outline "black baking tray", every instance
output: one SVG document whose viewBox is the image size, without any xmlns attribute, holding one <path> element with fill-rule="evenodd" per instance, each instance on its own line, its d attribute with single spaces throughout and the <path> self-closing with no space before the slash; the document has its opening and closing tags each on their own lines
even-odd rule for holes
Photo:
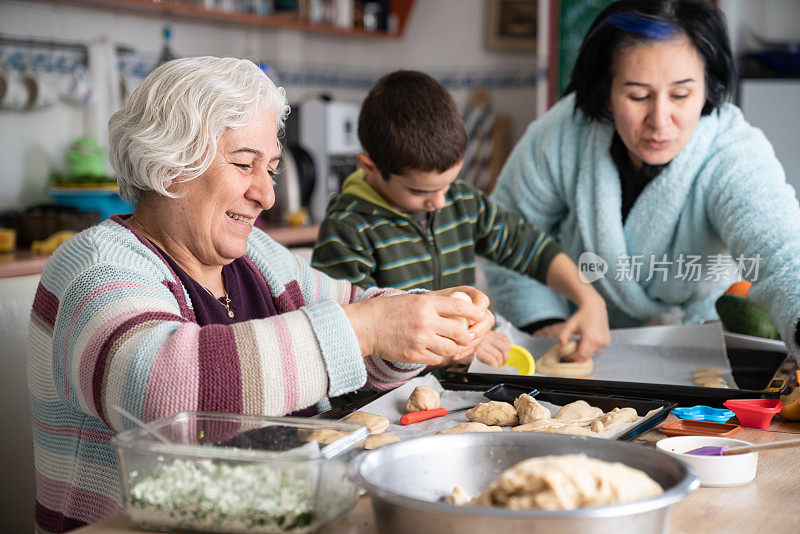
<svg viewBox="0 0 800 534">
<path fill-rule="evenodd" d="M 617 408 L 633 407 L 639 416 L 644 416 L 655 409 L 657 411 L 648 418 L 642 420 L 616 439 L 623 441 L 629 441 L 663 421 L 673 409 L 677 407 L 677 403 L 663 400 L 645 399 L 623 396 L 579 393 L 549 390 L 538 388 L 538 392 L 535 396 L 536 400 L 548 402 L 561 406 L 580 400 L 584 401 L 607 412 Z M 489 389 L 495 390 L 493 395 L 487 391 L 486 396 L 492 400 L 497 400 L 512 403 L 519 395 L 531 392 L 531 387 L 502 382 Z M 441 385 L 446 389 L 455 390 L 483 390 L 470 385 L 456 382 L 441 381 Z M 499 375 L 507 377 L 510 375 Z"/>
<path fill-rule="evenodd" d="M 618 396 L 669 401 L 688 406 L 700 404 L 718 407 L 722 407 L 725 400 L 736 398 L 764 398 L 780 396 L 789 384 L 791 375 L 786 369 L 787 353 L 779 352 L 728 348 L 727 352 L 731 365 L 734 379 L 738 387 L 729 389 L 652 383 L 559 378 L 535 375 L 531 376 L 500 375 L 449 371 L 444 375 L 448 382 L 485 386 L 504 383 L 539 389 L 573 393 Z"/>
<path fill-rule="evenodd" d="M 641 417 L 654 410 L 658 410 L 651 417 L 642 420 L 617 439 L 624 441 L 629 441 L 663 421 L 677 405 L 675 402 L 660 400 L 633 398 L 625 396 L 602 395 L 546 390 L 540 388 L 534 397 L 539 400 L 562 406 L 581 399 L 607 412 L 617 407 L 621 408 L 628 407 L 634 408 Z M 493 386 L 487 385 L 479 387 L 469 383 L 441 381 L 442 387 L 447 390 L 467 390 L 488 392 L 489 389 L 494 389 L 494 394 L 489 394 L 487 398 L 513 403 L 514 399 L 524 393 L 532 394 L 532 388 L 513 384 L 507 382 L 497 384 Z M 330 419 L 337 419 L 347 415 L 371 402 L 387 392 L 382 392 L 360 397 L 358 400 L 337 407 L 322 413 L 315 417 Z M 508 375 L 496 375 L 508 378 Z"/>
</svg>

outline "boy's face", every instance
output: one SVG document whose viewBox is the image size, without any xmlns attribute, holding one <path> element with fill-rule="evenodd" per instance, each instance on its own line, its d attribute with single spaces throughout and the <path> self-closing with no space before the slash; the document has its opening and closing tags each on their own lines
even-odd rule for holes
<svg viewBox="0 0 800 534">
<path fill-rule="evenodd" d="M 442 173 L 435 171 L 408 171 L 401 175 L 390 175 L 389 180 L 384 180 L 379 173 L 373 174 L 374 178 L 370 181 L 368 172 L 368 183 L 381 194 L 386 201 L 395 208 L 408 212 L 431 212 L 442 208 L 445 204 L 445 196 L 450 186 L 460 173 L 463 164 L 463 160 Z"/>
</svg>

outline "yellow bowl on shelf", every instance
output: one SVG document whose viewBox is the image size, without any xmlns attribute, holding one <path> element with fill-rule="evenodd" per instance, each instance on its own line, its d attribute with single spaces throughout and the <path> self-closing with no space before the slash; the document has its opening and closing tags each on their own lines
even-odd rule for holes
<svg viewBox="0 0 800 534">
<path fill-rule="evenodd" d="M 522 376 L 534 375 L 535 369 L 535 360 L 529 351 L 522 347 L 513 344 L 510 348 L 509 356 L 506 364 L 502 367 L 513 367 L 517 369 Z"/>
</svg>

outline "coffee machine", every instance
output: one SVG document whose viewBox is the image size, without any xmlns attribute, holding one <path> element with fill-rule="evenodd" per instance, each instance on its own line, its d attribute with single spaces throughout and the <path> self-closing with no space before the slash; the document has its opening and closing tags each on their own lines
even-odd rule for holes
<svg viewBox="0 0 800 534">
<path fill-rule="evenodd" d="M 326 207 L 331 196 L 339 191 L 345 178 L 357 169 L 356 155 L 361 149 L 357 134 L 358 117 L 361 105 L 353 102 L 337 101 L 322 97 L 312 100 L 304 101 L 294 105 L 286 122 L 286 146 L 292 155 L 299 174 L 313 173 L 313 179 L 303 175 L 300 179 L 307 184 L 314 183 L 309 193 L 303 194 L 312 222 L 319 222 L 324 218 Z"/>
</svg>

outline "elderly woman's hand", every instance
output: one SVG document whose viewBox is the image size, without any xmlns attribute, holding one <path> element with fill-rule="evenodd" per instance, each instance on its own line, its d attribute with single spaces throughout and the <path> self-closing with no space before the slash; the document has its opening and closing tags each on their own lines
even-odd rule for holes
<svg viewBox="0 0 800 534">
<path fill-rule="evenodd" d="M 437 365 L 445 358 L 460 359 L 472 353 L 484 334 L 490 330 L 494 323 L 494 318 L 487 308 L 489 300 L 484 293 L 467 286 L 420 294 L 409 294 L 370 299 L 343 306 L 358 340 L 363 356 L 373 355 L 395 362 Z M 468 294 L 472 299 L 472 304 L 446 295 L 454 291 L 460 291 Z"/>
</svg>

